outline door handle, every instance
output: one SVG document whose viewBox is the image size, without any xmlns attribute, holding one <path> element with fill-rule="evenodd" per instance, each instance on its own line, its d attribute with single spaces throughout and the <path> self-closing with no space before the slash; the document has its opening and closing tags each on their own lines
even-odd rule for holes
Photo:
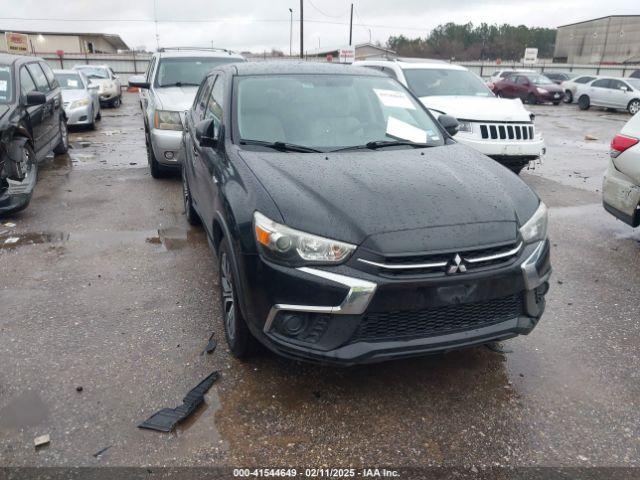
<svg viewBox="0 0 640 480">
<path fill-rule="evenodd" d="M 199 156 L 197 149 L 194 144 L 192 148 L 193 148 L 194 157 L 195 155 L 196 157 Z"/>
</svg>

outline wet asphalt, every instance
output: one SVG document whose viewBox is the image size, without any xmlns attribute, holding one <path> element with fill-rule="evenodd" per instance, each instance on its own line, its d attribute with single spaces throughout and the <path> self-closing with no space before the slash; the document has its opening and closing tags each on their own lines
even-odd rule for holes
<svg viewBox="0 0 640 480">
<path fill-rule="evenodd" d="M 184 217 L 179 178 L 152 180 L 146 164 L 142 124 L 136 95 L 127 94 L 121 109 L 105 109 L 96 131 L 74 131 L 69 154 L 46 161 L 32 203 L 25 212 L 0 220 L 0 466 L 193 465 L 266 466 L 477 465 L 640 466 L 640 279 L 640 233 L 609 216 L 601 206 L 601 181 L 610 140 L 629 115 L 595 110 L 583 112 L 571 105 L 532 107 L 549 148 L 543 164 L 521 176 L 549 205 L 554 273 L 545 316 L 531 335 L 503 342 L 504 354 L 481 347 L 431 357 L 344 369 L 296 363 L 265 353 L 245 364 L 231 357 L 225 345 L 217 293 L 216 263 L 201 230 L 189 227 Z M 180 405 L 183 395 L 214 369 L 223 374 L 194 415 L 171 434 L 140 430 L 136 425 L 160 408 Z M 201 354 L 212 331 L 220 343 L 213 355 Z M 51 444 L 35 450 L 33 439 L 48 433 Z M 8 237 L 19 237 L 15 244 L 4 244 Z"/>
</svg>

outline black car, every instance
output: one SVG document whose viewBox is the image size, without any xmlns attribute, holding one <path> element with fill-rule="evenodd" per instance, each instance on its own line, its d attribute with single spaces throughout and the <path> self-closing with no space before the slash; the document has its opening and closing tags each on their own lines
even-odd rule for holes
<svg viewBox="0 0 640 480">
<path fill-rule="evenodd" d="M 68 144 L 67 128 L 63 108 L 61 90 L 50 68 L 43 59 L 35 57 L 0 54 L 0 214 L 5 214 L 23 209 L 27 206 L 31 198 L 37 179 L 38 162 L 42 161 L 52 149 L 56 153 L 67 152 Z M 16 181 L 10 186 L 8 180 Z"/>
<path fill-rule="evenodd" d="M 551 269 L 546 228 L 546 207 L 519 177 L 482 154 L 455 142 L 447 132 L 455 133 L 457 120 L 443 115 L 438 123 L 410 92 L 385 74 L 364 68 L 318 64 L 245 63 L 219 67 L 206 77 L 186 118 L 183 187 L 187 220 L 201 222 L 218 257 L 221 303 L 229 349 L 239 358 L 250 354 L 258 341 L 284 356 L 330 363 L 351 364 L 444 351 L 527 334 L 535 327 L 543 312 Z"/>
<path fill-rule="evenodd" d="M 569 80 L 571 77 L 569 74 L 561 72 L 544 72 L 544 75 L 558 85 L 565 81 Z"/>
</svg>

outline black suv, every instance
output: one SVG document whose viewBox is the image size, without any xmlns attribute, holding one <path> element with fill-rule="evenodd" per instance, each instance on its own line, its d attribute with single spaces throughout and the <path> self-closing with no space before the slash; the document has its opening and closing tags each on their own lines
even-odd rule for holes
<svg viewBox="0 0 640 480">
<path fill-rule="evenodd" d="M 45 61 L 37 57 L 19 56 L 0 54 L 0 215 L 20 210 L 28 206 L 37 178 L 38 162 L 42 161 L 52 149 L 56 153 L 65 153 L 68 148 L 68 138 L 66 122 L 63 109 L 61 91 L 52 71 Z M 13 180 L 11 186 L 7 180 Z"/>
<path fill-rule="evenodd" d="M 257 340 L 282 355 L 331 363 L 353 364 L 455 349 L 530 333 L 542 316 L 550 271 L 546 207 L 519 177 L 487 157 L 452 140 L 458 121 L 448 116 L 436 120 L 408 90 L 384 74 L 363 68 L 320 64 L 245 63 L 219 67 L 206 77 L 186 118 L 183 186 L 186 216 L 191 223 L 201 221 L 219 260 L 220 291 L 226 336 L 231 350 L 238 358 L 250 354 Z"/>
</svg>

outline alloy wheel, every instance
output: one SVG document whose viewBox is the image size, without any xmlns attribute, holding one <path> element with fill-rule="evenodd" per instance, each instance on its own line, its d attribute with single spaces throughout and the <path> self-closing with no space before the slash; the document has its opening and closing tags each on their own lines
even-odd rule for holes
<svg viewBox="0 0 640 480">
<path fill-rule="evenodd" d="M 640 101 L 636 100 L 635 100 L 631 102 L 630 103 L 628 109 L 629 113 L 632 115 L 634 115 L 640 111 Z"/>
<path fill-rule="evenodd" d="M 226 329 L 229 340 L 234 340 L 236 335 L 236 328 L 235 307 L 233 281 L 231 267 L 227 253 L 223 252 L 222 254 L 220 268 L 221 268 L 220 275 L 225 324 Z"/>
</svg>

